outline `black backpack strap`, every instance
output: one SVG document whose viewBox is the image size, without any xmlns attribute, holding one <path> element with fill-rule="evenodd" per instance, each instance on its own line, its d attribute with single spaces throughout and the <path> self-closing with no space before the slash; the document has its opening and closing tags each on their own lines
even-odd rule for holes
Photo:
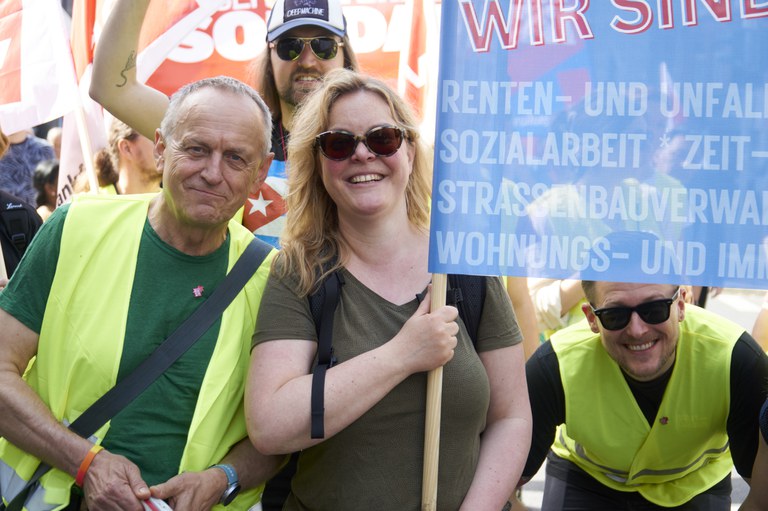
<svg viewBox="0 0 768 511">
<path fill-rule="evenodd" d="M 10 240 L 20 256 L 23 254 L 31 238 L 29 224 L 29 214 L 24 208 L 20 202 L 17 204 L 10 202 L 3 204 L 0 210 L 0 216 L 9 240 Z"/>
<path fill-rule="evenodd" d="M 334 314 L 340 298 L 340 291 L 344 281 L 337 270 L 326 278 L 320 290 L 309 297 L 310 304 L 318 336 L 318 362 L 313 371 L 311 394 L 311 438 L 316 439 L 324 438 L 324 386 L 326 371 L 337 362 L 333 354 L 332 339 Z"/>
<path fill-rule="evenodd" d="M 476 346 L 478 330 L 486 293 L 487 282 L 486 277 L 481 276 L 454 274 L 448 274 L 448 288 L 446 300 L 446 304 L 456 306 L 460 316 L 465 325 L 474 345 Z"/>
<path fill-rule="evenodd" d="M 9 224 L 11 228 L 10 230 L 11 240 L 13 244 L 21 255 L 24 253 L 29 241 L 25 232 L 24 231 L 24 223 L 19 217 L 10 219 Z"/>
<path fill-rule="evenodd" d="M 341 287 L 344 283 L 341 273 L 337 271 L 328 275 L 316 291 L 308 296 L 308 300 L 318 339 L 318 364 L 313 370 L 311 393 L 311 438 L 324 438 L 324 386 L 326 370 L 336 363 L 336 359 L 333 355 L 332 340 L 334 313 L 339 301 Z M 291 456 L 289 462 L 273 477 L 267 482 L 262 498 L 262 508 L 266 511 L 277 511 L 281 510 L 290 493 L 291 485 L 291 480 L 296 471 L 299 455 L 296 451 Z"/>
</svg>

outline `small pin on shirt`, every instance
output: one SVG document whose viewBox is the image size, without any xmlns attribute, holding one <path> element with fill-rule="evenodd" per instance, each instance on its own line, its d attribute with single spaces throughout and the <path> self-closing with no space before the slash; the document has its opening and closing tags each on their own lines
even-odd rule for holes
<svg viewBox="0 0 768 511">
<path fill-rule="evenodd" d="M 198 285 L 197 287 L 193 288 L 193 294 L 195 298 L 199 298 L 203 296 L 203 293 L 204 289 L 202 285 Z"/>
</svg>

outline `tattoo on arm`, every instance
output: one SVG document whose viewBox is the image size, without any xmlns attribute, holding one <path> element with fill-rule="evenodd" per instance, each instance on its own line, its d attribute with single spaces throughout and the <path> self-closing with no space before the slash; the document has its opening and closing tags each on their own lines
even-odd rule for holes
<svg viewBox="0 0 768 511">
<path fill-rule="evenodd" d="M 136 67 L 136 52 L 132 50 L 129 55 L 128 59 L 124 68 L 120 74 L 124 82 L 116 84 L 117 87 L 123 87 L 127 82 L 127 77 L 125 76 L 125 72 Z"/>
</svg>

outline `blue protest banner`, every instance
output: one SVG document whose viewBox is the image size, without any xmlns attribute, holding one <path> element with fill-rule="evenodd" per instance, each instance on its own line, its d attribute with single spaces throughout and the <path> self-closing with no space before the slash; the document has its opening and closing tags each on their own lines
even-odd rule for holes
<svg viewBox="0 0 768 511">
<path fill-rule="evenodd" d="M 646 282 L 663 282 L 726 287 L 768 288 L 768 1 L 762 0 L 617 0 L 594 2 L 587 0 L 458 0 L 442 3 L 440 67 L 436 126 L 430 269 L 433 273 L 460 273 Z"/>
</svg>

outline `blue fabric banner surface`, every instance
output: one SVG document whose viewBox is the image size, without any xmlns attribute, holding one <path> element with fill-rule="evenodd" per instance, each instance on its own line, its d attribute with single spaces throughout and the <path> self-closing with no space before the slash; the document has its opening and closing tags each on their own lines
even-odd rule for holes
<svg viewBox="0 0 768 511">
<path fill-rule="evenodd" d="M 442 3 L 440 67 L 436 126 L 430 269 L 433 273 L 459 273 L 641 282 L 663 282 L 741 288 L 768 288 L 768 0 L 458 0 Z"/>
</svg>

